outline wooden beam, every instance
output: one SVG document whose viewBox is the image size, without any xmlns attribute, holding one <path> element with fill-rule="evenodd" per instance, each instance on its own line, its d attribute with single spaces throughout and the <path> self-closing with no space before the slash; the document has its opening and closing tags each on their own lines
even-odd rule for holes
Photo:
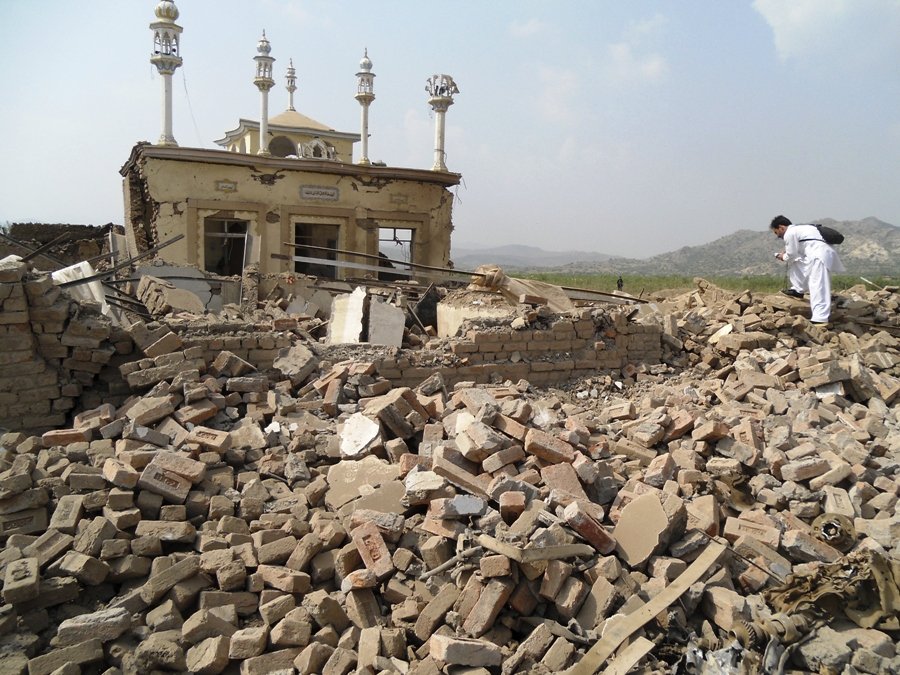
<svg viewBox="0 0 900 675">
<path fill-rule="evenodd" d="M 604 665 L 619 646 L 636 631 L 645 625 L 680 597 L 692 584 L 696 583 L 721 556 L 727 547 L 715 539 L 708 546 L 704 552 L 671 584 L 645 604 L 635 610 L 623 620 L 616 623 L 585 655 L 575 666 L 565 671 L 565 675 L 595 675 L 598 669 Z"/>
</svg>

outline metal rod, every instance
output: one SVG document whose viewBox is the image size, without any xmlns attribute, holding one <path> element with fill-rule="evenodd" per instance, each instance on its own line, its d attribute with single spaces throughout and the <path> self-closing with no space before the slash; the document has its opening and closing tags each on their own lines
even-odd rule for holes
<svg viewBox="0 0 900 675">
<path fill-rule="evenodd" d="M 119 302 L 124 302 L 128 304 L 131 304 L 142 307 L 145 307 L 144 303 L 143 303 L 120 291 L 110 288 L 112 289 L 108 289 L 116 294 L 112 296 L 107 295 L 106 297 L 107 301 L 111 300 L 115 300 Z"/>
<path fill-rule="evenodd" d="M 472 276 L 487 276 L 485 273 L 449 268 L 431 266 L 396 260 L 378 255 L 302 244 L 296 244 L 284 243 L 288 246 L 331 252 L 390 262 L 410 267 L 414 269 L 422 269 L 443 272 L 449 274 L 456 274 Z M 638 298 L 598 290 L 564 286 L 559 286 L 562 290 L 615 298 L 620 300 L 645 304 L 649 301 Z"/>
<path fill-rule="evenodd" d="M 380 272 L 380 271 L 389 272 L 393 274 L 405 276 L 412 276 L 413 272 L 410 270 L 399 270 L 395 268 L 387 268 L 364 264 L 344 261 L 339 261 L 302 256 L 295 256 L 291 259 L 297 262 L 301 262 L 345 269 L 353 269 Z"/>
<path fill-rule="evenodd" d="M 575 287 L 559 286 L 562 290 L 572 292 L 583 293 L 595 295 L 600 295 L 613 298 L 624 301 L 644 304 L 648 304 L 650 302 L 639 297 L 621 295 L 616 293 L 606 292 L 594 289 L 587 289 Z"/>
<path fill-rule="evenodd" d="M 83 261 L 89 264 L 102 259 L 114 256 L 114 252 L 108 250 L 108 252 L 100 254 Z"/>
<path fill-rule="evenodd" d="M 145 311 L 132 307 L 126 306 L 108 297 L 106 300 L 107 303 L 124 311 L 131 312 L 140 316 L 144 318 L 152 318 L 152 315 Z"/>
<path fill-rule="evenodd" d="M 45 249 L 54 243 L 56 240 L 44 245 L 40 249 L 34 250 L 11 237 L 0 233 L 0 237 L 10 242 L 14 245 L 28 252 L 25 257 L 21 258 L 23 262 L 27 261 L 39 255 L 59 266 L 66 266 L 62 262 L 45 253 L 41 253 L 40 251 Z"/>
<path fill-rule="evenodd" d="M 426 265 L 403 261 L 394 260 L 385 256 L 365 253 L 332 248 L 315 246 L 304 244 L 289 243 L 285 242 L 286 246 L 331 252 L 394 263 L 416 269 L 439 271 L 452 274 L 458 274 L 480 276 L 486 276 L 485 274 L 471 271 L 460 270 Z M 316 259 L 317 263 L 321 259 Z M 390 268 L 381 268 L 389 270 Z"/>
<path fill-rule="evenodd" d="M 24 263 L 39 255 L 43 255 L 44 251 L 49 249 L 56 244 L 63 240 L 67 240 L 70 236 L 72 234 L 68 232 L 64 232 L 52 240 L 46 243 L 21 259 Z M 52 260 L 54 258 L 47 257 Z"/>
<path fill-rule="evenodd" d="M 180 234 L 138 255 L 128 259 L 100 273 L 82 279 L 78 279 L 60 284 L 59 288 L 66 288 L 79 285 L 109 276 L 113 274 L 120 269 L 127 267 L 138 260 L 148 257 L 165 247 L 183 238 L 185 234 Z"/>
</svg>

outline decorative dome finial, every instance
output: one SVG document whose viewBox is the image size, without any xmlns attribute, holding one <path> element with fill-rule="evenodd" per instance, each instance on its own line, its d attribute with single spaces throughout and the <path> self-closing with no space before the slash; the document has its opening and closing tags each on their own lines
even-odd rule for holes
<svg viewBox="0 0 900 675">
<path fill-rule="evenodd" d="M 359 66 L 361 71 L 367 72 L 371 71 L 373 65 L 367 54 L 367 47 L 364 50 L 364 56 L 361 60 Z"/>
<path fill-rule="evenodd" d="M 271 46 L 270 42 L 266 38 L 265 30 L 263 30 L 261 38 L 258 43 L 257 48 L 258 53 L 262 54 L 267 55 L 271 52 Z"/>
<path fill-rule="evenodd" d="M 179 11 L 172 0 L 161 0 L 155 8 L 155 16 L 161 20 L 176 21 L 179 17 Z"/>
</svg>

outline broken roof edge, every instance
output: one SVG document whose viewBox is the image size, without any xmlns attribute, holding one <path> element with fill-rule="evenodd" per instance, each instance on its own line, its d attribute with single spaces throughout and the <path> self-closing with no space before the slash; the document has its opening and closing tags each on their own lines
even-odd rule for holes
<svg viewBox="0 0 900 675">
<path fill-rule="evenodd" d="M 120 176 L 125 177 L 145 158 L 178 161 L 188 161 L 237 166 L 259 169 L 264 167 L 280 170 L 311 171 L 326 174 L 353 176 L 372 178 L 386 178 L 412 180 L 424 183 L 438 184 L 448 188 L 459 184 L 462 177 L 460 173 L 431 171 L 433 170 L 354 164 L 317 159 L 267 157 L 214 149 L 161 146 L 156 146 L 144 141 L 138 143 L 133 147 L 129 158 L 119 170 Z"/>
</svg>

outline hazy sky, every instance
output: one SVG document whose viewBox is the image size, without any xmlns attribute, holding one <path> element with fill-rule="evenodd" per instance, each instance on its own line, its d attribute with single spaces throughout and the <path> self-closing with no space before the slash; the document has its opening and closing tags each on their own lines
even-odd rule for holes
<svg viewBox="0 0 900 675">
<path fill-rule="evenodd" d="M 242 118 L 259 119 L 259 94 L 253 83 L 255 46 L 263 28 L 272 45 L 277 85 L 270 95 L 271 116 L 288 108 L 283 75 L 291 57 L 298 76 L 297 110 L 340 131 L 360 132 L 355 76 L 365 47 L 374 65 L 376 99 L 370 110 L 369 157 L 396 166 L 430 169 L 433 159 L 434 121 L 423 86 L 432 73 L 451 74 L 461 89 L 447 115 L 446 166 L 463 176 L 454 208 L 454 244 L 527 244 L 551 250 L 581 250 L 642 257 L 710 241 L 740 229 L 765 227 L 780 212 L 795 220 L 877 218 L 900 226 L 900 0 L 682 0 L 674 3 L 637 0 L 368 0 L 178 0 L 184 64 L 174 75 L 174 135 L 181 146 L 209 148 Z M 157 141 L 161 130 L 161 79 L 150 62 L 154 0 L 0 0 L 0 222 L 122 223 L 123 213 L 120 169 L 136 141 Z"/>
</svg>

